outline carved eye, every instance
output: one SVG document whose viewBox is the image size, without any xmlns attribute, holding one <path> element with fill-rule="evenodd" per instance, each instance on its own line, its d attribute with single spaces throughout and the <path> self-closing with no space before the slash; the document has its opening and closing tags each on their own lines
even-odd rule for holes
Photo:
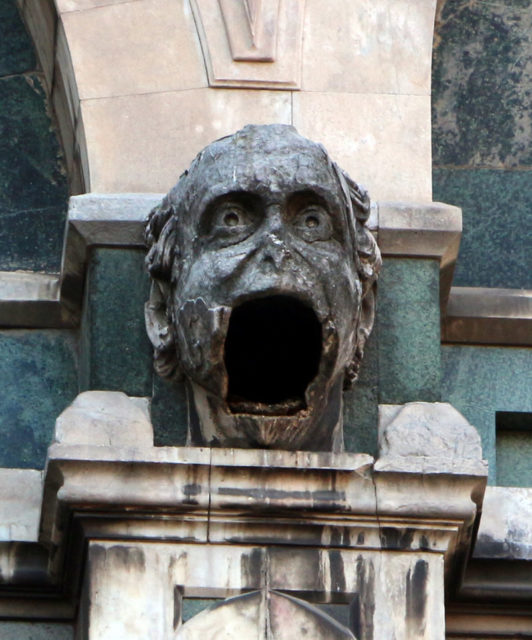
<svg viewBox="0 0 532 640">
<path fill-rule="evenodd" d="M 254 230 L 257 224 L 256 207 L 249 197 L 246 201 L 243 197 L 235 198 L 230 197 L 214 203 L 207 211 L 205 218 L 205 222 L 204 233 L 214 242 L 221 246 L 228 246 L 239 243 L 247 238 Z"/>
<path fill-rule="evenodd" d="M 308 228 L 314 228 L 318 226 L 319 225 L 319 221 L 318 217 L 312 214 L 308 214 L 305 219 L 305 223 Z"/>
<path fill-rule="evenodd" d="M 305 207 L 297 215 L 293 223 L 296 230 L 302 238 L 308 242 L 323 241 L 330 239 L 332 235 L 332 226 L 329 214 L 325 208 L 319 204 L 313 204 Z"/>
<path fill-rule="evenodd" d="M 238 226 L 241 222 L 241 217 L 239 214 L 239 212 L 234 209 L 231 209 L 224 214 L 223 221 L 224 225 L 228 227 L 233 227 Z"/>
</svg>

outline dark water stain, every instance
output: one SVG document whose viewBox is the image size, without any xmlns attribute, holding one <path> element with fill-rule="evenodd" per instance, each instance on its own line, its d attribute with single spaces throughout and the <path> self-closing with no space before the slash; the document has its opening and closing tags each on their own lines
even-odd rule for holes
<svg viewBox="0 0 532 640">
<path fill-rule="evenodd" d="M 265 553 L 263 549 L 255 548 L 247 555 L 241 555 L 241 568 L 242 584 L 248 587 L 257 588 L 262 585 L 262 576 L 264 565 Z"/>
<path fill-rule="evenodd" d="M 359 616 L 357 621 L 360 631 L 360 636 L 365 640 L 374 640 L 374 628 L 373 621 L 375 609 L 375 569 L 371 557 L 365 560 L 362 555 L 358 555 L 356 562 L 357 588 L 359 595 Z"/>
<path fill-rule="evenodd" d="M 385 548 L 405 550 L 410 548 L 414 537 L 414 530 L 410 528 L 403 529 L 398 529 L 391 527 L 382 527 L 380 535 L 382 544 Z"/>
<path fill-rule="evenodd" d="M 425 625 L 425 618 L 427 598 L 428 564 L 425 560 L 420 559 L 415 562 L 414 570 L 409 569 L 406 580 L 406 611 L 405 611 L 408 634 L 414 635 L 423 632 Z"/>
<path fill-rule="evenodd" d="M 336 592 L 343 593 L 346 589 L 346 584 L 343 559 L 340 551 L 336 550 L 328 550 L 329 559 L 330 573 L 331 592 Z"/>
</svg>

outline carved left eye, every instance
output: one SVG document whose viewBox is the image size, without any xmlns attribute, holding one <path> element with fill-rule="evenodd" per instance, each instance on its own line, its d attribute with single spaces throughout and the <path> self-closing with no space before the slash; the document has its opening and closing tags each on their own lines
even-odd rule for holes
<svg viewBox="0 0 532 640">
<path fill-rule="evenodd" d="M 332 227 L 329 215 L 326 209 L 320 205 L 310 205 L 301 210 L 294 220 L 294 226 L 298 233 L 308 242 L 318 241 L 322 241 L 330 239 L 332 235 Z"/>
</svg>

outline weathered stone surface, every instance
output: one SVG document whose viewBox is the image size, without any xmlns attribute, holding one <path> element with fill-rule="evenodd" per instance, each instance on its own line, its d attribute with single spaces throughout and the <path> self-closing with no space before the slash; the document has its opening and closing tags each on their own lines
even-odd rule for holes
<svg viewBox="0 0 532 640">
<path fill-rule="evenodd" d="M 495 558 L 532 560 L 532 488 L 504 487 L 488 487 L 485 495 L 481 520 L 474 552 L 474 558 Z"/>
<path fill-rule="evenodd" d="M 197 445 L 277 448 L 322 451 L 342 451 L 341 390 L 356 379 L 367 337 L 372 330 L 375 310 L 375 285 L 381 261 L 376 242 L 366 226 L 370 214 L 369 195 L 334 164 L 322 146 L 301 137 L 293 127 L 249 125 L 233 135 L 211 143 L 196 158 L 190 168 L 148 218 L 146 235 L 148 247 L 147 266 L 152 278 L 152 291 L 146 307 L 147 334 L 155 347 L 155 370 L 166 379 L 185 377 L 193 390 L 195 413 L 191 411 L 189 442 Z"/>
<path fill-rule="evenodd" d="M 42 472 L 28 469 L 20 469 L 0 468 L 0 541 L 11 541 L 22 542 L 37 541 L 42 494 Z"/>
<path fill-rule="evenodd" d="M 54 441 L 61 444 L 106 446 L 115 447 L 153 447 L 153 432 L 150 419 L 148 399 L 140 398 L 130 398 L 121 392 L 103 391 L 87 391 L 77 396 L 73 403 L 59 416 L 56 422 Z"/>
<path fill-rule="evenodd" d="M 73 10 L 63 12 L 62 21 L 69 46 L 80 100 L 115 96 L 195 89 L 207 86 L 207 79 L 192 14 L 187 3 L 170 0 L 146 0 L 135 3 L 107 2 L 93 11 L 86 1 Z M 66 9 L 72 8 L 72 2 L 62 2 Z"/>
<path fill-rule="evenodd" d="M 200 628 L 205 639 L 213 628 L 211 621 L 221 614 L 223 620 L 214 627 L 228 634 L 240 613 L 247 612 L 241 622 L 239 638 L 259 637 L 264 614 L 247 601 L 260 594 L 249 594 L 240 599 L 220 602 L 219 598 L 268 588 L 289 601 L 270 602 L 270 628 L 275 637 L 299 638 L 285 616 L 289 608 L 293 622 L 313 619 L 317 636 L 307 633 L 307 637 L 321 637 L 320 628 L 325 638 L 353 637 L 342 625 L 305 603 L 296 606 L 292 597 L 349 603 L 356 599 L 353 635 L 388 640 L 444 640 L 443 557 L 440 552 L 410 553 L 406 548 L 385 552 L 375 550 L 298 548 L 291 546 L 184 544 L 155 543 L 136 541 L 99 541 L 89 544 L 87 594 L 83 601 L 89 621 L 87 628 L 89 640 L 112 640 L 127 631 L 130 638 L 142 638 L 155 631 L 161 640 L 178 637 L 195 638 Z M 180 626 L 182 598 L 208 598 L 217 599 L 212 606 Z"/>
<path fill-rule="evenodd" d="M 187 167 L 200 149 L 217 137 L 229 134 L 248 123 L 291 122 L 291 98 L 289 92 L 199 88 L 188 90 L 114 97 L 83 101 L 81 107 L 88 156 L 87 175 L 90 166 L 90 191 L 105 193 L 146 192 L 166 192 Z M 127 157 L 127 172 L 122 159 Z M 148 141 L 146 132 L 151 132 Z M 137 125 L 132 129 L 131 122 Z"/>
<path fill-rule="evenodd" d="M 482 452 L 479 433 L 451 404 L 443 403 L 410 402 L 404 405 L 379 405 L 379 447 L 381 456 L 420 457 L 431 457 L 444 459 L 451 465 L 460 460 L 482 461 Z"/>
<path fill-rule="evenodd" d="M 333 157 L 349 174 L 357 177 L 377 200 L 428 202 L 432 201 L 430 130 L 430 96 L 364 93 L 342 93 L 319 91 L 304 91 L 293 93 L 293 123 L 300 133 L 323 143 Z M 410 179 L 403 179 L 407 173 Z M 401 171 L 396 170 L 400 163 Z"/>
<path fill-rule="evenodd" d="M 398 0 L 391 5 L 385 0 L 358 0 L 352 3 L 341 0 L 329 0 L 326 12 L 321 0 L 307 0 L 303 65 L 303 90 L 351 94 L 377 94 L 430 95 L 430 66 L 435 5 L 434 1 L 413 3 L 408 0 Z"/>
</svg>

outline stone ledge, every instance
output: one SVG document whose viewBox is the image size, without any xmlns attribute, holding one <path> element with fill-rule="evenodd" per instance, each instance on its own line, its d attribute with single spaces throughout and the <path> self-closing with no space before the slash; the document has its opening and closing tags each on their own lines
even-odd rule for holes
<svg viewBox="0 0 532 640">
<path fill-rule="evenodd" d="M 41 471 L 30 469 L 0 468 L 0 542 L 36 542 L 38 538 L 38 531 L 41 503 L 43 475 Z"/>
<path fill-rule="evenodd" d="M 446 314 L 442 323 L 442 341 L 449 343 L 466 343 L 500 345 L 532 346 L 532 290 L 525 290 L 494 288 L 452 287 L 450 293 Z"/>
<path fill-rule="evenodd" d="M 532 561 L 532 488 L 502 487 L 488 487 L 486 491 L 477 539 L 473 554 L 474 558 L 520 560 L 527 560 Z"/>
</svg>

